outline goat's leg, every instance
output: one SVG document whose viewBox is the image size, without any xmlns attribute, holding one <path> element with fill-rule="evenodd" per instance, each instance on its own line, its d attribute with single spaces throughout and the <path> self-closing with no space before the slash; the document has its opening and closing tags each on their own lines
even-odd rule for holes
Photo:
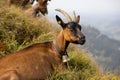
<svg viewBox="0 0 120 80">
<path fill-rule="evenodd" d="M 10 71 L 8 71 L 0 75 L 0 80 L 20 80 L 19 76 L 17 72 L 18 71 L 12 70 Z"/>
</svg>

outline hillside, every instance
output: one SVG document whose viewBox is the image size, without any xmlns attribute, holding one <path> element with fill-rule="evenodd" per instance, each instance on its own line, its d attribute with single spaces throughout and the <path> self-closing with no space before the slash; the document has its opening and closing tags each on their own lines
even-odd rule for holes
<svg viewBox="0 0 120 80">
<path fill-rule="evenodd" d="M 115 72 L 114 71 L 120 74 L 120 61 L 119 63 L 120 59 L 120 41 L 115 40 L 111 38 L 110 38 L 107 36 L 103 34 L 98 30 L 92 27 L 88 26 L 85 27 L 84 25 L 83 28 L 84 26 L 83 30 L 86 35 L 87 39 L 87 43 L 85 44 L 85 48 L 89 50 L 92 54 L 93 56 L 97 61 L 102 68 L 103 66 L 103 70 L 106 71 L 111 71 Z"/>
<path fill-rule="evenodd" d="M 12 6 L 11 7 L 5 6 L 4 7 L 0 6 L 0 51 L 1 49 L 0 54 L 1 57 L 11 53 L 11 52 L 15 52 L 20 50 L 32 44 L 37 43 L 49 41 L 53 40 L 60 30 L 60 28 L 56 27 L 54 24 L 49 21 L 44 17 L 38 18 L 34 18 L 23 13 L 19 8 Z M 68 50 L 69 55 L 71 59 L 69 63 L 68 64 L 68 70 L 60 73 L 55 73 L 49 78 L 46 80 L 118 80 L 119 78 L 119 77 L 113 74 L 104 74 L 100 71 L 99 67 L 95 64 L 94 60 L 83 50 L 78 48 L 74 45 L 71 44 Z M 4 5 L 4 3 L 0 3 L 0 5 Z"/>
</svg>

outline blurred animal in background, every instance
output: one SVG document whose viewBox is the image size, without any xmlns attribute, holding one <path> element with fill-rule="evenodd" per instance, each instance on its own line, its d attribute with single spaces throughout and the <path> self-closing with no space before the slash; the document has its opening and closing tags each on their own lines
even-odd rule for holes
<svg viewBox="0 0 120 80">
<path fill-rule="evenodd" d="M 48 14 L 48 8 L 47 10 L 48 1 L 50 0 L 35 0 L 32 2 L 32 6 L 28 9 L 25 11 L 25 13 L 33 15 L 34 17 L 41 16 L 47 14 Z"/>
<path fill-rule="evenodd" d="M 48 14 L 48 8 L 47 10 L 48 1 L 52 1 L 50 0 L 7 0 L 8 5 L 13 5 L 11 4 L 19 6 L 24 10 L 25 6 L 29 4 L 31 4 L 31 5 L 26 11 L 25 9 L 25 13 L 28 13 L 34 15 L 32 16 L 37 16 L 41 14 L 43 15 Z"/>
</svg>

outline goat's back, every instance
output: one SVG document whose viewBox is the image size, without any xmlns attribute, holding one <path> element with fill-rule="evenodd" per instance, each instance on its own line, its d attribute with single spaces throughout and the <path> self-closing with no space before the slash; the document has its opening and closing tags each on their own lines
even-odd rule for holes
<svg viewBox="0 0 120 80">
<path fill-rule="evenodd" d="M 15 53 L 13 53 L 1 58 L 0 61 L 0 75 L 1 75 L 6 72 L 10 70 L 14 70 L 18 72 L 19 75 L 20 73 L 20 75 L 22 79 L 22 80 L 31 78 L 35 79 L 33 78 L 38 78 L 43 79 L 47 77 L 48 75 L 54 71 L 54 67 L 59 65 L 61 64 L 61 60 L 57 52 L 56 51 L 52 42 L 46 42 L 48 43 L 43 43 L 35 44 L 29 47 L 28 47 L 25 49 Z"/>
</svg>

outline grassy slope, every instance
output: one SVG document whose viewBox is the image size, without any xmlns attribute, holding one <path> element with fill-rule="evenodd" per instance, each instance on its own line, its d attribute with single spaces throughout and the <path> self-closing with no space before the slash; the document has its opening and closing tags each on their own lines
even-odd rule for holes
<svg viewBox="0 0 120 80">
<path fill-rule="evenodd" d="M 23 46 L 23 47 L 28 45 L 31 44 L 38 42 L 41 42 L 51 40 L 53 39 L 55 35 L 52 34 L 56 34 L 53 30 L 53 28 L 56 32 L 57 28 L 55 28 L 53 24 L 48 21 L 48 20 L 44 18 L 36 19 L 31 16 L 25 15 L 20 9 L 13 6 L 9 8 L 8 6 L 4 6 L 6 7 L 1 7 L 0 10 L 0 43 L 5 43 L 5 53 L 9 53 L 20 49 L 22 48 L 19 46 Z"/>
<path fill-rule="evenodd" d="M 55 24 L 53 24 L 46 19 L 44 18 L 36 19 L 29 16 L 23 13 L 20 9 L 13 6 L 11 7 L 6 6 L 2 7 L 2 4 L 4 4 L 4 2 L 0 2 L 0 51 L 0 56 L 2 56 L 8 54 L 8 53 L 17 51 L 21 49 L 25 48 L 25 47 L 35 43 L 48 41 L 54 39 L 56 34 L 58 33 L 59 29 L 56 29 L 58 28 L 53 25 Z M 47 80 L 118 80 L 119 78 L 118 76 L 110 74 L 106 74 L 106 75 L 101 73 L 98 68 L 94 63 L 91 57 L 83 50 L 79 49 L 73 45 L 70 45 L 69 49 L 68 50 L 69 55 L 71 59 L 71 60 L 68 64 L 69 68 L 68 70 L 60 73 L 55 73 Z M 1 44 L 4 43 L 4 45 Z"/>
</svg>

